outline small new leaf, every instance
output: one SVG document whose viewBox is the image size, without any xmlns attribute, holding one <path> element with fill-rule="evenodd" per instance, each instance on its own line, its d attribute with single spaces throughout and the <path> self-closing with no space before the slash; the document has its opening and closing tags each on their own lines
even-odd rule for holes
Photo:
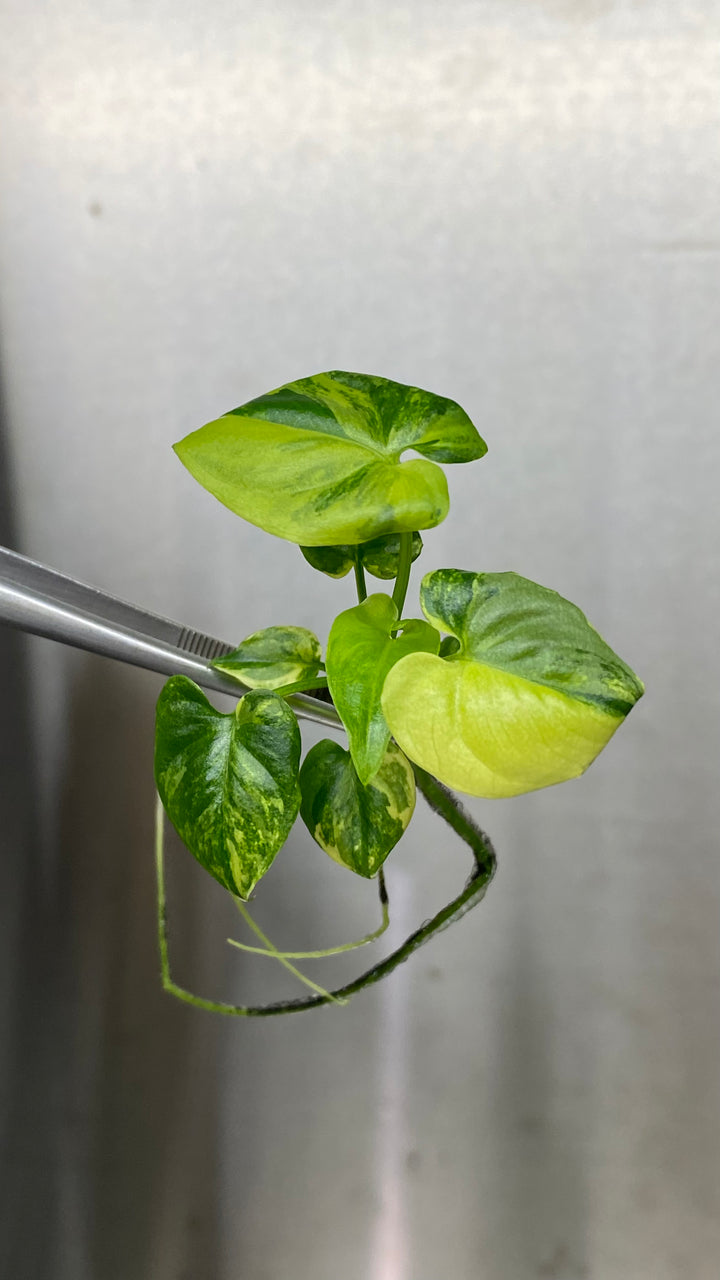
<svg viewBox="0 0 720 1280">
<path fill-rule="evenodd" d="M 382 535 L 434 527 L 446 517 L 449 504 L 446 477 L 437 463 L 467 462 L 484 456 L 487 447 L 463 410 L 453 400 L 376 376 L 334 371 L 294 381 L 243 405 L 194 432 L 174 446 L 177 454 L 194 477 L 225 505 L 251 523 L 292 542 L 307 546 L 358 544 Z M 401 455 L 410 448 L 424 456 L 401 462 Z"/>
<path fill-rule="evenodd" d="M 338 579 L 346 576 L 349 572 L 353 565 L 353 546 L 341 544 L 336 546 L 319 546 L 315 547 L 301 546 L 300 549 L 305 560 L 315 569 L 332 578 Z"/>
<path fill-rule="evenodd" d="M 231 714 L 218 713 L 195 683 L 183 676 L 174 676 L 165 684 L 157 704 L 155 751 L 155 780 L 165 811 L 184 843 L 200 863 L 231 893 L 247 899 L 283 844 L 297 815 L 300 800 L 298 770 L 301 746 L 299 729 L 293 714 L 278 694 L 256 690 L 245 695 Z"/>
<path fill-rule="evenodd" d="M 304 628 L 292 626 L 272 626 L 248 636 L 234 651 L 214 660 L 211 665 L 236 679 L 249 688 L 278 689 L 288 685 L 302 683 L 316 676 L 321 664 L 321 652 L 319 640 L 312 632 Z"/>
<path fill-rule="evenodd" d="M 441 638 L 435 628 L 420 620 L 403 620 L 400 633 L 392 635 L 398 624 L 397 609 L 391 597 L 380 592 L 370 596 L 362 603 L 339 614 L 332 625 L 327 646 L 326 665 L 329 688 L 336 707 L 346 727 L 351 754 L 361 782 L 366 785 L 381 764 L 391 737 L 381 706 L 382 690 L 388 673 L 395 664 L 408 655 L 418 653 L 437 654 Z"/>
<path fill-rule="evenodd" d="M 487 798 L 511 796 L 567 780 L 583 773 L 612 736 L 643 691 L 642 683 L 596 632 L 578 608 L 553 591 L 512 573 L 480 574 L 457 570 L 438 570 L 426 575 L 421 585 L 421 604 L 428 620 L 457 640 L 454 647 L 444 641 L 440 656 L 412 654 L 391 668 L 383 689 L 382 706 L 389 728 L 408 757 L 452 788 Z"/>
<path fill-rule="evenodd" d="M 362 566 L 370 575 L 383 580 L 396 578 L 399 567 L 400 543 L 400 534 L 389 534 L 358 545 Z M 344 577 L 353 566 L 355 549 L 352 545 L 339 545 L 323 547 L 300 547 L 302 554 L 312 567 L 334 578 Z M 415 530 L 412 541 L 412 563 L 416 560 L 422 551 L 423 543 L 420 534 Z"/>
<path fill-rule="evenodd" d="M 349 752 L 333 741 L 323 739 L 308 754 L 300 770 L 301 815 L 313 838 L 334 860 L 367 879 L 374 876 L 407 827 L 415 806 L 415 779 L 408 760 L 394 743 L 390 743 L 379 768 L 366 786 L 361 783 Z"/>
</svg>

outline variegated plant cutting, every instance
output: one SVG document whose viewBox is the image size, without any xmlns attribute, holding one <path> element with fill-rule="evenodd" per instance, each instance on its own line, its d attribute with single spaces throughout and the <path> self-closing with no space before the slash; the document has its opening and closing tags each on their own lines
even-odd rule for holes
<svg viewBox="0 0 720 1280">
<path fill-rule="evenodd" d="M 300 547 L 310 566 L 336 579 L 354 570 L 359 603 L 339 613 L 330 630 L 324 657 L 318 636 L 293 624 L 274 626 L 249 636 L 215 664 L 239 682 L 239 702 L 229 715 L 217 711 L 187 677 L 171 677 L 161 693 L 157 713 L 155 775 L 162 806 L 191 853 L 231 894 L 265 947 L 246 949 L 273 955 L 312 988 L 311 996 L 258 1007 L 221 1004 L 186 993 L 170 978 L 166 940 L 161 828 L 158 839 L 161 950 L 165 988 L 200 1007 L 243 1015 L 277 1014 L 342 1000 L 378 979 L 481 899 L 495 869 L 493 847 L 448 789 L 486 798 L 509 797 L 574 778 L 586 771 L 644 691 L 641 682 L 592 627 L 581 611 L 554 591 L 513 573 L 447 568 L 427 573 L 420 584 L 420 618 L 405 608 L 411 565 L 423 549 L 419 530 L 432 529 L 444 519 L 450 507 L 444 465 L 482 459 L 487 447 L 465 412 L 452 400 L 380 377 L 334 371 L 295 381 L 231 411 L 189 435 L 174 447 L 182 462 L 207 490 L 244 519 Z M 413 817 L 416 787 L 474 852 L 473 874 L 461 894 L 386 958 L 341 990 L 328 993 L 289 963 L 300 956 L 277 950 L 261 933 L 244 906 L 287 839 L 298 814 L 329 857 L 362 877 L 378 879 L 384 924 L 358 942 L 302 955 L 310 959 L 377 939 L 389 919 L 382 866 Z M 299 728 L 287 697 L 295 692 L 327 690 L 347 734 L 347 748 L 329 738 L 314 745 L 302 763 Z M 392 590 L 367 593 L 366 575 L 394 583 Z M 403 459 L 409 449 L 422 457 Z"/>
</svg>

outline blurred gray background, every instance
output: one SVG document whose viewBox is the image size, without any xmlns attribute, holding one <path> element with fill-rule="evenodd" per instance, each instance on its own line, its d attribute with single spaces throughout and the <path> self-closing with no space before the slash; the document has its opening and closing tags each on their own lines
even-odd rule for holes
<svg viewBox="0 0 720 1280">
<path fill-rule="evenodd" d="M 158 677 L 2 630 L 0 991 L 3 1170 L 0 1275 L 28 1280 L 717 1280 L 720 1263 L 720 860 L 718 856 L 718 463 L 720 196 L 720 5 L 714 0 L 263 0 L 1 0 L 2 98 L 0 266 L 3 402 L 1 540 L 90 582 L 230 640 L 277 621 L 327 629 L 354 589 L 314 574 L 295 548 L 240 522 L 197 486 L 172 455 L 171 442 L 232 406 L 294 377 L 336 367 L 378 373 L 457 398 L 491 446 L 483 462 L 450 471 L 452 516 L 426 539 L 423 567 L 513 568 L 571 597 L 647 683 L 647 696 L 584 779 L 512 801 L 471 803 L 497 844 L 500 871 L 484 905 L 392 977 L 345 1008 L 259 1023 L 223 1020 L 179 1006 L 160 992 L 154 930 L 152 740 Z M 240 1000 L 296 993 L 290 978 L 225 946 L 241 929 L 216 885 L 169 840 L 172 961 L 179 980 L 205 995 Z M 330 863 L 298 825 L 258 894 L 254 913 L 278 944 L 307 948 L 360 936 L 378 916 L 373 889 Z M 469 860 L 435 818 L 421 812 L 387 867 L 396 939 L 462 887 Z M 365 956 L 311 969 L 320 982 L 356 972 Z"/>
</svg>

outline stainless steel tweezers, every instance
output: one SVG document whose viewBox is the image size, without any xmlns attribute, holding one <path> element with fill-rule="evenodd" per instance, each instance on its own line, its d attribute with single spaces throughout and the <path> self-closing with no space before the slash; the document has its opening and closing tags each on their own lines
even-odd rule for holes
<svg viewBox="0 0 720 1280">
<path fill-rule="evenodd" d="M 247 689 L 231 677 L 209 665 L 212 660 L 231 651 L 233 646 L 122 601 L 0 546 L 0 621 L 25 631 L 167 675 L 183 674 L 207 689 L 239 698 Z M 286 699 L 298 716 L 332 727 L 339 727 L 342 723 L 332 706 L 305 694 L 293 694 Z"/>
</svg>

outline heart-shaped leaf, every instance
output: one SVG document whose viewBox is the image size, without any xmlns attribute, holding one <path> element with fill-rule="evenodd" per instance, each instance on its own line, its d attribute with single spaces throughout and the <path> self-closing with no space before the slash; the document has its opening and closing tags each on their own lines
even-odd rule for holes
<svg viewBox="0 0 720 1280">
<path fill-rule="evenodd" d="M 334 371 L 299 380 L 249 402 L 194 432 L 174 446 L 179 457 L 196 479 L 231 510 L 271 533 L 308 547 L 360 543 L 390 532 L 407 532 L 440 524 L 448 512 L 446 475 L 435 463 L 466 462 L 483 456 L 487 448 L 464 411 L 453 400 L 375 376 Z M 401 454 L 411 448 L 424 457 L 401 462 Z"/>
<path fill-rule="evenodd" d="M 444 645 L 445 657 L 412 654 L 393 666 L 383 687 L 382 706 L 389 728 L 408 757 L 451 787 L 480 797 L 512 796 L 579 776 L 602 749 L 644 690 L 639 680 L 590 625 L 580 610 L 561 596 L 514 573 L 480 574 L 457 570 L 439 570 L 424 576 L 420 598 L 426 617 L 458 642 L 454 652 Z"/>
<path fill-rule="evenodd" d="M 379 768 L 366 786 L 360 782 L 350 754 L 335 742 L 327 739 L 319 742 L 308 754 L 299 773 L 302 794 L 301 815 L 313 838 L 333 859 L 367 879 L 374 876 L 407 827 L 415 806 L 415 779 L 408 760 L 394 743 L 390 743 Z"/>
<path fill-rule="evenodd" d="M 301 744 L 297 721 L 285 702 L 275 693 L 256 691 L 246 694 L 230 714 L 219 713 L 195 684 L 184 676 L 174 676 L 165 684 L 157 704 L 155 752 L 155 780 L 163 805 L 180 837 L 199 862 L 231 893 L 247 899 L 283 844 L 297 815 L 300 799 L 298 772 Z"/>
<path fill-rule="evenodd" d="M 374 577 L 384 580 L 396 578 L 399 568 L 400 546 L 400 534 L 388 534 L 361 544 L 357 548 L 363 568 Z M 311 566 L 329 576 L 336 578 L 344 577 L 353 566 L 356 547 L 346 544 L 326 547 L 301 547 L 302 554 Z M 422 538 L 418 532 L 413 532 L 411 562 L 415 561 L 421 553 L 423 545 Z"/>
<path fill-rule="evenodd" d="M 406 656 L 420 651 L 436 655 L 440 642 L 439 632 L 423 620 L 403 620 L 400 633 L 392 635 L 398 624 L 397 608 L 391 597 L 381 592 L 370 596 L 360 604 L 339 614 L 332 625 L 327 646 L 326 665 L 329 688 L 336 707 L 346 727 L 351 754 L 361 782 L 365 785 L 381 765 L 391 735 L 381 708 L 381 696 L 386 677 L 393 665 Z"/>
<path fill-rule="evenodd" d="M 250 688 L 276 689 L 293 684 L 303 683 L 316 676 L 321 664 L 321 650 L 318 638 L 307 629 L 293 626 L 272 626 L 248 636 L 234 651 L 213 660 L 212 666 L 232 676 Z"/>
</svg>

